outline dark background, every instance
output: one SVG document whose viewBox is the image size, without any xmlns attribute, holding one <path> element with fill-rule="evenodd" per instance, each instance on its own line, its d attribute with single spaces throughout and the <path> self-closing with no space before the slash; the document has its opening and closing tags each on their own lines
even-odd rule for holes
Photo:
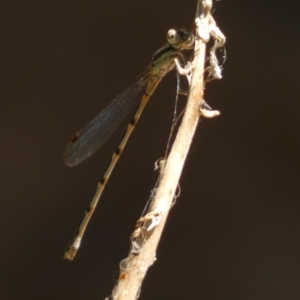
<svg viewBox="0 0 300 300">
<path fill-rule="evenodd" d="M 173 27 L 191 28 L 195 14 L 196 0 L 159 1 L 155 0 L 99 1 L 0 1 L 0 82 L 1 190 L 0 297 L 5 300 L 76 299 L 103 299 L 110 294 L 118 274 L 118 264 L 128 253 L 129 237 L 154 185 L 157 175 L 153 170 L 154 161 L 163 155 L 170 128 L 175 98 L 175 72 L 167 76 L 148 105 L 110 181 L 89 227 L 78 255 L 73 262 L 63 260 L 64 250 L 79 223 L 116 146 L 126 127 L 125 123 L 101 150 L 81 165 L 73 168 L 66 167 L 63 162 L 64 148 L 74 133 L 91 119 L 128 85 L 131 80 L 147 66 L 153 53 L 164 44 L 167 30 Z M 171 213 L 157 253 L 157 261 L 146 276 L 140 299 L 226 299 L 235 300 L 300 299 L 300 268 L 299 141 L 300 85 L 299 80 L 300 56 L 299 37 L 299 1 L 224 1 L 218 2 L 214 17 L 227 38 L 227 60 L 222 81 L 214 81 L 206 87 L 205 99 L 213 108 L 221 110 L 221 117 L 200 123 L 180 181 L 182 193 Z M 182 96 L 181 106 L 186 102 Z"/>
</svg>

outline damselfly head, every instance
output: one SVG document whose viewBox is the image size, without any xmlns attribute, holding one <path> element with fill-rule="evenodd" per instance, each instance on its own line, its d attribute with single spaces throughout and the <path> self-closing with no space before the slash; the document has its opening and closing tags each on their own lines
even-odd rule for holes
<svg viewBox="0 0 300 300">
<path fill-rule="evenodd" d="M 193 47 L 194 41 L 194 35 L 190 32 L 184 29 L 176 30 L 178 29 L 170 29 L 167 34 L 167 42 L 176 48 L 183 49 L 190 49 Z"/>
</svg>

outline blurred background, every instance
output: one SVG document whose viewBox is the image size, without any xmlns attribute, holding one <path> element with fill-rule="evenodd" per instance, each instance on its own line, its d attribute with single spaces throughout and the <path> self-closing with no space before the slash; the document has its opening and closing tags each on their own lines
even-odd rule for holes
<svg viewBox="0 0 300 300">
<path fill-rule="evenodd" d="M 153 170 L 155 161 L 164 154 L 174 108 L 176 74 L 172 71 L 163 81 L 148 105 L 107 186 L 75 260 L 71 262 L 63 260 L 63 253 L 95 191 L 96 186 L 126 128 L 125 122 L 107 143 L 87 161 L 73 168 L 64 165 L 63 156 L 65 146 L 75 132 L 87 123 L 117 95 L 150 63 L 153 53 L 165 43 L 166 32 L 173 27 L 191 29 L 197 0 L 97 1 L 29 1 L 0 1 L 0 76 L 1 196 L 0 297 L 5 300 L 102 299 L 110 295 L 118 274 L 118 264 L 128 253 L 130 235 L 155 183 L 157 175 Z M 172 299 L 289 300 L 300 299 L 300 254 L 299 139 L 300 128 L 299 39 L 299 1 L 228 1 L 224 0 L 217 3 L 214 17 L 227 38 L 227 58 L 222 80 L 212 82 L 206 86 L 205 99 L 213 108 L 221 111 L 220 117 L 200 123 L 180 181 L 181 194 L 171 212 L 157 254 L 157 261 L 150 269 L 143 284 L 140 299 Z M 180 97 L 180 107 L 184 106 L 186 98 Z"/>
</svg>

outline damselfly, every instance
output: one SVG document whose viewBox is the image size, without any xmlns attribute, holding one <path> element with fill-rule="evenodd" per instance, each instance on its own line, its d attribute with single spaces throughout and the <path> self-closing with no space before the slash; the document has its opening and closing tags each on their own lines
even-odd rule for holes
<svg viewBox="0 0 300 300">
<path fill-rule="evenodd" d="M 69 246 L 64 257 L 72 260 L 76 254 L 81 242 L 82 237 L 98 202 L 105 185 L 133 130 L 146 104 L 160 82 L 167 73 L 174 68 L 175 64 L 174 59 L 177 59 L 183 63 L 184 59 L 182 51 L 188 49 L 192 49 L 194 42 L 194 35 L 186 30 L 178 30 L 172 29 L 168 31 L 167 38 L 168 43 L 154 54 L 152 58 L 152 62 L 144 72 L 137 76 L 131 86 L 118 96 L 88 124 L 84 128 L 77 132 L 68 145 L 66 149 L 64 158 L 65 162 L 68 166 L 73 166 L 79 164 L 90 156 L 103 145 L 124 119 L 134 106 L 137 94 L 145 87 L 146 87 L 140 103 L 131 121 L 128 125 L 127 130 L 112 158 L 110 163 L 97 187 L 96 192 L 87 210 L 80 226 Z"/>
</svg>

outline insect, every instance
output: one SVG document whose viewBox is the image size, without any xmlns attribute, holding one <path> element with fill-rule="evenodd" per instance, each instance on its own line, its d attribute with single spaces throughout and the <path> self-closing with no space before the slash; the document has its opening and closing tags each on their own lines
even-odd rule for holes
<svg viewBox="0 0 300 300">
<path fill-rule="evenodd" d="M 164 76 L 175 67 L 175 63 L 174 59 L 177 59 L 183 63 L 185 61 L 182 52 L 184 50 L 193 48 L 194 40 L 194 34 L 183 29 L 178 30 L 172 29 L 167 32 L 167 44 L 161 48 L 153 55 L 151 63 L 144 72 L 137 76 L 133 82 L 123 93 L 118 96 L 88 124 L 76 133 L 67 146 L 64 157 L 65 165 L 72 166 L 77 165 L 89 157 L 103 145 L 129 113 L 135 104 L 137 96 L 144 87 L 145 89 L 139 105 L 132 119 L 128 125 L 126 132 L 115 152 L 114 152 L 110 163 L 97 187 L 96 192 L 74 237 L 66 250 L 64 257 L 71 260 L 74 258 L 79 247 L 84 233 L 101 195 L 106 183 L 124 148 L 146 104 Z"/>
</svg>

